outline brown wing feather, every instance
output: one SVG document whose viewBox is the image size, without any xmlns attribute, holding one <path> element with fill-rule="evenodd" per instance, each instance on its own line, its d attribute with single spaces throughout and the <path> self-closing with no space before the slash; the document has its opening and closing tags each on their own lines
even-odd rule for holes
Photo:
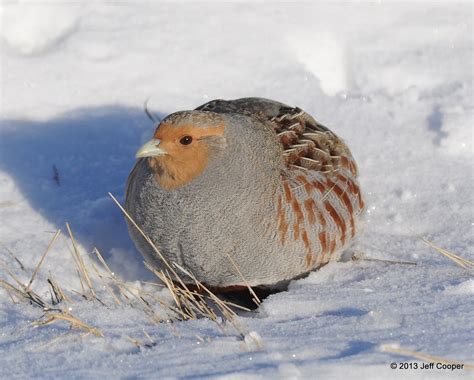
<svg viewBox="0 0 474 380">
<path fill-rule="evenodd" d="M 210 111 L 220 113 L 237 113 L 253 117 L 266 124 L 270 124 L 275 131 L 283 148 L 286 166 L 291 170 L 296 168 L 320 171 L 330 173 L 342 166 L 353 171 L 353 175 L 357 176 L 357 170 L 355 162 L 349 150 L 342 140 L 323 125 L 319 123 L 310 115 L 298 107 L 290 107 L 281 103 L 261 98 L 244 98 L 231 101 L 219 100 L 214 100 L 197 108 L 197 110 Z"/>
<path fill-rule="evenodd" d="M 298 107 L 292 108 L 286 107 L 281 109 L 280 114 L 269 119 L 273 126 L 279 138 L 284 150 L 285 161 L 289 169 L 313 170 L 329 174 L 336 172 L 341 167 L 346 166 L 351 169 L 353 175 L 357 176 L 357 170 L 355 162 L 349 150 L 342 140 L 326 127 L 319 123 L 312 117 Z"/>
</svg>

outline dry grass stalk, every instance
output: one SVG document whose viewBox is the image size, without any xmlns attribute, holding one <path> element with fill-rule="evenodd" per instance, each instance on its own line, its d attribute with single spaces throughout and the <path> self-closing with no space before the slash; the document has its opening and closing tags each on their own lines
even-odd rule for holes
<svg viewBox="0 0 474 380">
<path fill-rule="evenodd" d="M 258 306 L 261 304 L 261 301 L 254 291 L 245 278 L 237 265 L 231 256 L 227 253 L 226 254 L 226 255 L 230 261 L 241 278 L 243 280 L 249 291 L 252 295 L 253 297 L 252 299 L 254 303 Z"/>
<path fill-rule="evenodd" d="M 126 336 L 126 339 L 130 341 L 132 343 L 138 348 L 140 348 L 141 344 L 138 340 L 129 336 Z"/>
<path fill-rule="evenodd" d="M 101 254 L 97 248 L 94 248 L 93 252 L 97 255 L 96 256 L 99 260 L 102 266 L 105 270 L 109 277 L 109 278 L 129 304 L 131 301 L 127 294 L 127 290 L 125 285 L 123 281 L 119 280 L 109 267 Z M 114 294 L 114 299 L 120 303 L 120 301 L 115 295 L 112 290 L 112 294 Z"/>
<path fill-rule="evenodd" d="M 171 272 L 171 273 L 177 277 L 179 277 L 177 274 L 168 262 L 164 257 L 156 246 L 153 242 L 143 231 L 136 223 L 113 195 L 109 192 L 109 195 L 120 209 L 122 212 L 126 217 L 140 233 L 142 236 L 153 249 L 155 252 L 165 265 Z"/>
<path fill-rule="evenodd" d="M 240 305 L 237 304 L 227 300 L 222 300 L 223 303 L 230 307 L 231 307 L 244 311 L 248 312 L 252 312 L 252 309 L 250 309 L 244 306 Z"/>
<path fill-rule="evenodd" d="M 122 303 L 118 297 L 117 297 L 112 289 L 107 283 L 104 279 L 104 277 L 99 271 L 97 267 L 94 263 L 92 263 L 92 267 L 97 276 L 101 281 L 103 286 L 114 301 L 117 305 L 121 305 Z"/>
<path fill-rule="evenodd" d="M 410 265 L 416 266 L 418 264 L 415 262 L 407 261 L 389 260 L 383 259 L 367 258 L 363 258 L 359 260 L 363 261 L 380 262 L 390 264 Z"/>
<path fill-rule="evenodd" d="M 114 274 L 97 248 L 93 249 L 98 259 L 108 275 L 109 279 L 125 300 L 128 305 L 135 307 L 133 300 L 138 301 L 142 306 L 145 313 L 149 316 L 153 323 L 160 323 L 164 320 L 158 316 L 145 298 L 151 295 L 145 293 L 138 289 L 126 284 Z M 116 303 L 122 304 L 120 300 L 102 278 L 103 276 L 99 274 L 97 268 L 94 267 L 99 277 L 102 280 L 108 291 L 113 297 Z"/>
<path fill-rule="evenodd" d="M 364 252 L 356 252 L 351 258 L 352 261 L 361 261 L 380 262 L 390 264 L 412 265 L 416 266 L 418 264 L 415 262 L 408 261 L 390 260 L 384 259 L 380 259 L 365 257 L 365 256 Z"/>
<path fill-rule="evenodd" d="M 23 264 L 9 248 L 2 243 L 0 241 L 0 246 L 2 246 L 6 251 L 18 264 L 21 270 L 25 271 L 25 268 Z"/>
<path fill-rule="evenodd" d="M 0 279 L 0 286 L 7 292 L 14 303 L 18 303 L 14 300 L 13 294 L 20 298 L 24 298 L 23 293 L 17 288 L 11 284 L 4 280 Z"/>
<path fill-rule="evenodd" d="M 14 274 L 9 268 L 6 263 L 2 260 L 0 260 L 0 265 L 11 278 L 22 288 L 24 285 Z"/>
<path fill-rule="evenodd" d="M 67 222 L 66 225 L 73 247 L 73 258 L 76 265 L 77 269 L 80 274 L 79 277 L 83 276 L 82 277 L 87 285 L 93 297 L 94 298 L 98 299 L 96 295 L 88 272 L 78 248 L 77 244 L 73 235 L 70 227 Z"/>
<path fill-rule="evenodd" d="M 18 302 L 16 301 L 8 288 L 4 288 L 7 293 L 8 294 L 10 298 L 13 303 L 13 304 L 17 304 Z"/>
<path fill-rule="evenodd" d="M 420 352 L 413 351 L 402 348 L 390 344 L 386 344 L 379 347 L 383 352 L 387 352 L 399 354 L 405 356 L 413 357 L 420 360 L 430 362 L 448 364 L 452 364 L 457 365 L 455 364 L 463 365 L 463 368 L 466 369 L 474 370 L 474 365 L 465 363 L 458 361 L 440 357 Z"/>
<path fill-rule="evenodd" d="M 61 311 L 57 313 L 47 313 L 43 316 L 47 318 L 44 320 L 39 320 L 32 323 L 33 326 L 44 326 L 59 321 L 65 321 L 70 323 L 72 328 L 82 329 L 99 337 L 104 337 L 103 333 L 98 329 L 90 326 L 86 323 L 75 317 L 69 313 L 64 311 Z"/>
<path fill-rule="evenodd" d="M 110 277 L 114 278 L 115 276 L 115 275 L 110 269 L 103 257 L 97 248 L 94 248 L 93 252 L 94 252 L 102 265 L 110 276 Z"/>
<path fill-rule="evenodd" d="M 203 284 L 191 273 L 182 267 L 175 263 L 173 264 L 188 276 L 192 278 L 197 288 L 202 290 L 207 293 L 210 299 L 218 306 L 220 310 L 228 319 L 232 319 L 237 316 L 235 312 L 231 309 L 220 299 L 210 290 Z"/>
<path fill-rule="evenodd" d="M 180 319 L 196 319 L 197 315 L 190 310 L 193 306 L 189 305 L 194 303 L 195 307 L 200 310 L 201 314 L 214 320 L 214 315 L 209 312 L 209 308 L 201 301 L 196 299 L 185 285 L 183 288 L 176 286 L 170 278 L 162 271 L 158 271 L 147 263 L 145 263 L 148 269 L 153 273 L 166 285 L 176 305 L 171 310 L 178 314 Z M 187 306 L 183 310 L 183 305 Z"/>
<path fill-rule="evenodd" d="M 45 258 L 48 253 L 61 233 L 61 229 L 58 229 L 52 239 L 48 245 L 46 250 L 40 259 L 26 287 L 28 289 L 29 289 L 33 282 Z"/>
<path fill-rule="evenodd" d="M 160 272 L 153 270 L 153 271 L 157 276 L 165 285 L 169 290 L 171 295 L 172 296 L 177 308 L 179 309 L 181 314 L 185 315 L 182 309 L 182 306 L 178 295 L 175 287 L 174 286 L 172 281 L 162 272 Z"/>
<path fill-rule="evenodd" d="M 237 315 L 225 302 L 220 299 L 211 291 L 203 284 L 191 273 L 177 264 L 178 263 L 173 263 L 175 266 L 188 276 L 192 278 L 196 284 L 197 288 L 202 290 L 206 293 L 217 308 L 225 320 L 231 323 L 239 334 L 242 339 L 244 338 L 245 334 L 245 329 L 238 323 L 236 319 Z M 208 312 L 208 317 L 215 314 L 211 308 L 209 308 L 205 302 L 203 302 Z M 223 328 L 217 319 L 209 318 L 215 321 L 219 328 L 223 330 Z"/>
<path fill-rule="evenodd" d="M 138 301 L 142 306 L 144 311 L 151 319 L 155 323 L 162 323 L 164 320 L 158 316 L 152 308 L 150 303 L 145 298 L 152 298 L 167 309 L 172 309 L 172 307 L 155 295 L 147 293 L 142 290 L 125 283 L 113 273 L 96 247 L 94 251 L 98 258 L 103 268 L 104 268 L 113 284 L 131 307 L 135 307 L 133 300 Z M 173 309 L 173 313 L 178 311 Z"/>
<path fill-rule="evenodd" d="M 140 349 L 143 347 L 147 348 L 151 348 L 155 346 L 156 344 L 155 342 L 151 341 L 151 343 L 144 343 L 137 339 L 130 336 L 126 336 L 127 339 Z"/>
<path fill-rule="evenodd" d="M 58 283 L 55 281 L 51 273 L 49 273 L 49 277 L 47 280 L 51 288 L 52 292 L 52 304 L 55 305 L 60 303 L 63 301 L 71 302 L 71 301 L 62 290 Z M 55 298 L 53 300 L 53 294 Z"/>
<path fill-rule="evenodd" d="M 10 276 L 18 283 L 18 288 L 6 281 L 0 279 L 0 285 L 8 291 L 11 291 L 12 293 L 16 294 L 18 298 L 31 303 L 33 305 L 41 308 L 44 310 L 49 310 L 53 307 L 50 305 L 31 289 L 27 289 L 25 285 L 24 285 L 7 269 L 6 269 Z"/>
<path fill-rule="evenodd" d="M 74 292 L 77 294 L 82 295 L 85 299 L 89 299 L 88 298 L 85 294 L 85 290 L 83 282 L 79 271 L 76 265 L 76 273 L 80 283 L 81 288 L 81 292 L 73 291 Z"/>
<path fill-rule="evenodd" d="M 142 330 L 144 334 L 150 342 L 150 344 L 155 345 L 156 345 L 156 344 L 149 334 L 144 330 L 146 329 L 142 329 Z"/>
<path fill-rule="evenodd" d="M 173 283 L 167 271 L 167 275 L 163 271 L 159 271 L 145 263 L 149 270 L 153 272 L 167 287 L 176 304 L 176 308 L 168 308 L 176 313 L 178 318 L 187 319 L 195 319 L 201 317 L 205 317 L 215 322 L 220 329 L 224 332 L 224 327 L 221 323 L 212 306 L 207 303 L 206 299 L 210 301 L 217 309 L 225 321 L 229 321 L 239 333 L 240 336 L 244 336 L 243 328 L 235 321 L 236 313 L 206 287 L 195 278 L 191 273 L 175 263 L 172 264 L 187 276 L 193 279 L 197 288 L 207 293 L 207 296 L 195 291 L 190 291 L 188 286 L 178 277 L 178 285 Z"/>
<path fill-rule="evenodd" d="M 454 262 L 458 265 L 466 269 L 474 269 L 474 262 L 470 261 L 459 256 L 451 252 L 436 245 L 430 241 L 426 239 L 421 237 L 421 240 L 428 246 L 432 248 Z"/>
<path fill-rule="evenodd" d="M 21 284 L 21 282 L 17 281 L 20 286 L 19 288 L 5 281 L 0 279 L 0 283 L 8 292 L 12 291 L 20 297 L 34 305 L 48 312 L 43 316 L 47 316 L 47 320 L 33 322 L 32 326 L 44 326 L 60 320 L 69 322 L 72 327 L 82 329 L 97 336 L 103 337 L 103 333 L 99 330 L 88 325 L 71 314 L 63 310 L 52 308 L 54 307 L 44 300 L 30 288 Z M 57 298 L 63 291 L 57 291 Z"/>
</svg>

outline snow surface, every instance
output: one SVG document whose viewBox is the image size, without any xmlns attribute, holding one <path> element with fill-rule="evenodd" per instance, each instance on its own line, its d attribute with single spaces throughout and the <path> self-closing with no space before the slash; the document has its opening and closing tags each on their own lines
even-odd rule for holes
<svg viewBox="0 0 474 380">
<path fill-rule="evenodd" d="M 114 3 L 4 2 L 0 8 L 1 73 L 0 166 L 0 259 L 26 283 L 53 235 L 68 220 L 84 253 L 98 246 L 115 273 L 138 288 L 153 277 L 144 267 L 127 234 L 124 219 L 107 194 L 111 192 L 123 200 L 124 183 L 134 163 L 134 150 L 151 135 L 153 127 L 143 112 L 143 103 L 148 97 L 150 110 L 161 116 L 177 110 L 191 109 L 213 98 L 268 97 L 305 109 L 347 141 L 359 163 L 368 209 L 366 228 L 354 249 L 371 258 L 417 262 L 417 266 L 368 261 L 333 263 L 290 285 L 288 291 L 269 296 L 257 312 L 239 316 L 239 322 L 249 331 L 244 342 L 231 333 L 225 334 L 207 319 L 154 325 L 140 309 L 116 305 L 104 294 L 107 307 L 82 299 L 70 305 L 73 314 L 105 333 L 105 337 L 83 336 L 63 323 L 34 328 L 29 324 L 41 317 L 43 311 L 30 305 L 12 303 L 6 291 L 0 288 L 0 378 L 139 378 L 210 377 L 232 379 L 297 378 L 473 378 L 467 370 L 390 370 L 389 363 L 416 359 L 380 351 L 382 344 L 396 344 L 403 348 L 474 364 L 473 275 L 425 245 L 420 236 L 469 260 L 474 260 L 473 175 L 473 4 L 297 3 L 276 4 L 230 3 L 225 4 L 124 2 Z M 49 271 L 63 288 L 80 289 L 69 251 L 67 233 L 63 232 L 44 262 L 32 288 L 47 298 Z M 146 342 L 143 330 L 157 343 L 152 348 L 138 347 L 126 337 Z M 26 272 L 21 272 L 9 251 L 25 264 Z M 12 281 L 2 266 L 0 279 Z M 59 182 L 53 179 L 55 166 Z"/>
</svg>

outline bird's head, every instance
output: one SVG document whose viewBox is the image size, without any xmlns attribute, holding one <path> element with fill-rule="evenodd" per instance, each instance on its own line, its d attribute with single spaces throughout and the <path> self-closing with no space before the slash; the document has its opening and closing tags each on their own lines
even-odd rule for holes
<svg viewBox="0 0 474 380">
<path fill-rule="evenodd" d="M 169 190 L 180 188 L 190 182 L 204 171 L 212 158 L 226 148 L 226 140 L 224 136 L 226 125 L 225 119 L 217 113 L 200 111 L 185 111 L 172 114 L 164 119 L 157 128 L 152 139 L 143 145 L 136 153 L 136 158 L 147 158 L 151 169 L 154 173 L 156 179 L 162 188 Z"/>
</svg>

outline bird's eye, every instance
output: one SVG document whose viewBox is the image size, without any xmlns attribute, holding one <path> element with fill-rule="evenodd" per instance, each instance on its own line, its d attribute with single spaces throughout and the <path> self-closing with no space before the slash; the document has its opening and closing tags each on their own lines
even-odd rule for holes
<svg viewBox="0 0 474 380">
<path fill-rule="evenodd" d="M 185 136 L 183 137 L 179 140 L 182 145 L 188 145 L 192 143 L 193 139 L 191 136 Z"/>
</svg>

